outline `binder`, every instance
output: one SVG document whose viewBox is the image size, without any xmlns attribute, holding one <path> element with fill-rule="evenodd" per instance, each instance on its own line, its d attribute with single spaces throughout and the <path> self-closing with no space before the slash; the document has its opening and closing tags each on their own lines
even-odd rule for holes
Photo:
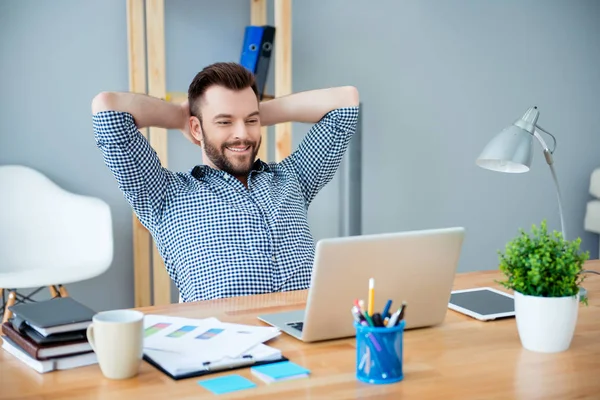
<svg viewBox="0 0 600 400">
<path fill-rule="evenodd" d="M 255 76 L 260 101 L 263 99 L 271 62 L 271 57 L 273 49 L 275 36 L 275 26 L 266 25 L 264 26 L 246 26 L 242 51 L 239 63 L 252 72 Z"/>
<path fill-rule="evenodd" d="M 56 298 L 43 301 L 13 305 L 9 310 L 13 312 L 14 316 L 12 322 L 13 327 L 20 332 L 24 331 L 23 325 L 26 324 L 43 336 L 84 330 L 91 324 L 95 312 L 91 309 L 70 297 Z"/>
<path fill-rule="evenodd" d="M 271 26 L 264 26 L 260 49 L 260 54 L 258 58 L 255 76 L 260 99 L 261 101 L 263 98 L 271 61 L 271 57 L 275 36 L 275 27 Z"/>
<path fill-rule="evenodd" d="M 199 319 L 150 314 L 146 314 L 144 320 L 144 342 L 143 359 L 148 363 L 174 380 L 196 377 L 223 371 L 280 361 L 284 359 L 281 350 L 264 344 L 281 333 L 278 329 L 270 327 L 220 322 L 216 317 Z"/>
<path fill-rule="evenodd" d="M 264 29 L 262 26 L 247 26 L 245 29 L 243 44 L 240 59 L 240 64 L 253 73 L 256 74 L 258 58 L 259 59 L 261 43 Z"/>
<path fill-rule="evenodd" d="M 205 367 L 199 366 L 198 368 L 184 372 L 178 373 L 171 372 L 167 367 L 162 365 L 159 361 L 154 359 L 149 351 L 145 351 L 142 358 L 148 363 L 169 377 L 174 380 L 179 380 L 203 376 L 225 371 L 231 371 L 249 367 L 266 365 L 290 360 L 288 358 L 280 354 L 275 358 L 260 360 L 254 359 L 250 354 L 235 360 L 230 360 L 227 362 L 221 362 Z"/>
</svg>

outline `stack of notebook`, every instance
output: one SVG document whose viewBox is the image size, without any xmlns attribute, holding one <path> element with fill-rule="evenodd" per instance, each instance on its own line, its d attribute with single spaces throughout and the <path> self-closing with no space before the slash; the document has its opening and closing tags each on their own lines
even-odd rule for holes
<svg viewBox="0 0 600 400">
<path fill-rule="evenodd" d="M 86 329 L 91 324 L 94 311 L 69 297 L 64 297 L 39 302 L 18 304 L 9 308 L 13 314 L 13 318 L 2 325 L 2 348 L 33 369 L 41 373 L 57 370 L 69 369 L 97 363 L 97 358 L 86 338 Z"/>
</svg>

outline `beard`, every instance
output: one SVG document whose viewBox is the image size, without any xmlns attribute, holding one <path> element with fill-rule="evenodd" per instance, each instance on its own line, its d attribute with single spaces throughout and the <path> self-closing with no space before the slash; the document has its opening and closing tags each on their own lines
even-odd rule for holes
<svg viewBox="0 0 600 400">
<path fill-rule="evenodd" d="M 206 155 L 217 168 L 230 174 L 236 177 L 247 176 L 252 168 L 261 143 L 260 138 L 258 142 L 248 141 L 241 141 L 227 142 L 220 146 L 215 145 L 203 135 L 204 149 Z M 235 155 L 235 153 L 225 148 L 237 146 L 249 146 L 249 153 L 242 155 Z"/>
</svg>

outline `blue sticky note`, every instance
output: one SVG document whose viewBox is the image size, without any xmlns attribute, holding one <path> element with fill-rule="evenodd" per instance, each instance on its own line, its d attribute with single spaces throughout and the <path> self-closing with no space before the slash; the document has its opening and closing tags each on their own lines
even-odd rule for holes
<svg viewBox="0 0 600 400">
<path fill-rule="evenodd" d="M 302 377 L 307 375 L 311 372 L 309 370 L 294 363 L 289 361 L 284 361 L 260 366 L 252 367 L 251 370 L 256 374 L 269 377 L 273 380 L 277 380 L 294 377 Z"/>
<path fill-rule="evenodd" d="M 198 381 L 199 385 L 216 394 L 222 394 L 256 387 L 255 383 L 239 375 L 229 375 L 216 378 Z"/>
</svg>

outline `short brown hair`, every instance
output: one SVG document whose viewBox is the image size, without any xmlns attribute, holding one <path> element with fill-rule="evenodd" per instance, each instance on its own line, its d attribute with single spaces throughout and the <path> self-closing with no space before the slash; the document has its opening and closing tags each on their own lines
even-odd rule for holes
<svg viewBox="0 0 600 400">
<path fill-rule="evenodd" d="M 232 62 L 219 62 L 207 66 L 196 75 L 190 85 L 188 91 L 188 97 L 190 114 L 197 117 L 202 121 L 198 105 L 199 101 L 209 87 L 217 85 L 233 90 L 242 90 L 251 87 L 258 99 L 258 91 L 254 76 L 250 71 L 240 64 Z"/>
</svg>

